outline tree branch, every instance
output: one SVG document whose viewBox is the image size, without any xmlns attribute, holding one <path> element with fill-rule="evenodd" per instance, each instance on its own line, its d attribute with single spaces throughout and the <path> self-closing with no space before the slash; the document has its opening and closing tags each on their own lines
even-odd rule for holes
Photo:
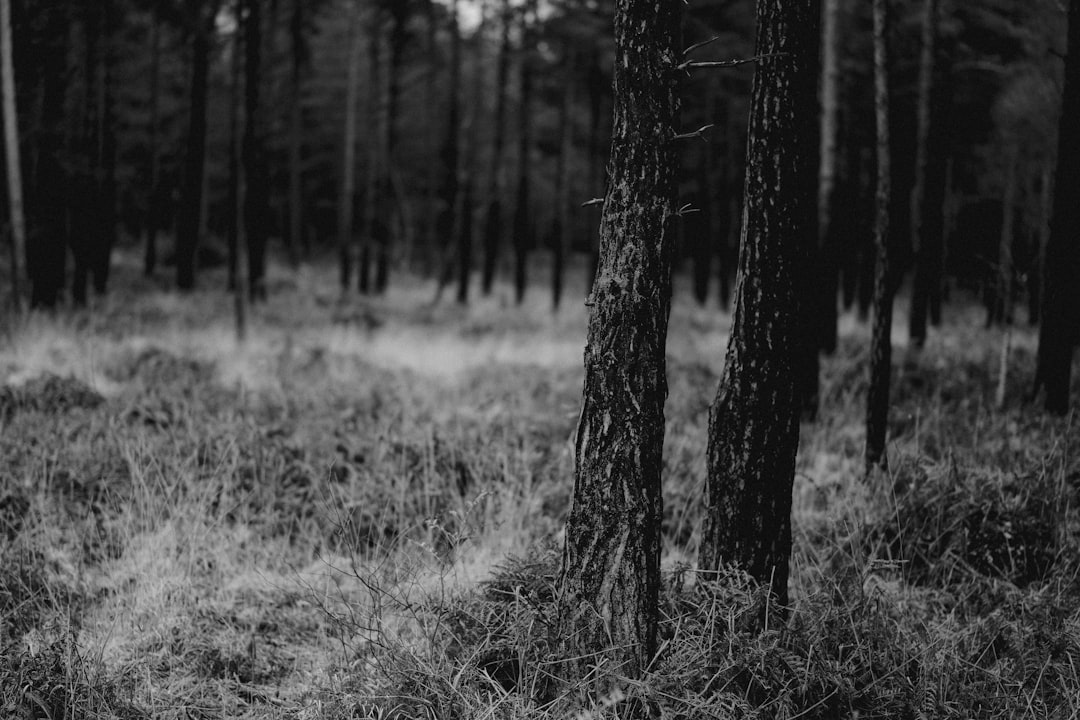
<svg viewBox="0 0 1080 720">
<path fill-rule="evenodd" d="M 749 58 L 718 61 L 684 61 L 677 66 L 677 70 L 683 70 L 702 69 L 706 68 L 713 69 L 734 67 L 757 62 L 764 59 L 779 57 L 787 55 L 788 53 L 781 52 L 758 55 Z"/>
</svg>

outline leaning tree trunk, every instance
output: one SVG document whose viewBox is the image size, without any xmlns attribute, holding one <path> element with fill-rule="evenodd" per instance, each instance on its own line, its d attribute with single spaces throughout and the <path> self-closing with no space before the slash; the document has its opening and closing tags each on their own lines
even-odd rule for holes
<svg viewBox="0 0 1080 720">
<path fill-rule="evenodd" d="M 707 512 L 699 553 L 699 568 L 710 572 L 732 563 L 770 586 L 778 601 L 786 604 L 791 542 L 790 513 L 800 410 L 796 391 L 798 363 L 802 362 L 801 311 L 797 291 L 802 287 L 806 253 L 817 240 L 815 183 L 818 134 L 816 89 L 819 63 L 819 8 L 815 0 L 757 0 L 757 52 L 760 56 L 752 89 L 746 162 L 742 234 L 733 324 L 724 367 L 710 416 L 707 462 Z"/>
<path fill-rule="evenodd" d="M 877 164 L 875 237 L 876 255 L 873 304 L 874 318 L 871 345 L 870 382 L 868 391 L 865 458 L 867 473 L 876 466 L 887 467 L 886 438 L 891 362 L 891 334 L 893 299 L 889 274 L 889 208 L 891 199 L 889 133 L 888 58 L 887 35 L 888 31 L 887 0 L 873 0 L 875 104 Z"/>
<path fill-rule="evenodd" d="M 15 82 L 12 53 L 11 11 L 10 0 L 0 0 L 0 77 L 2 81 L 4 134 L 8 204 L 10 216 L 12 244 L 12 296 L 16 312 L 21 313 L 26 309 L 21 286 L 26 274 L 26 226 L 23 212 L 22 183 Z"/>
<path fill-rule="evenodd" d="M 1080 338 L 1080 235 L 1080 125 L 1075 121 L 1080 115 L 1080 3 L 1075 0 L 1069 4 L 1067 53 L 1059 130 L 1058 155 L 1050 238 L 1046 250 L 1046 269 L 1043 307 L 1034 391 L 1045 390 L 1045 408 L 1048 413 L 1064 415 L 1068 412 L 1072 361 L 1075 346 Z"/>
<path fill-rule="evenodd" d="M 662 513 L 661 478 L 666 386 L 665 349 L 670 301 L 672 248 L 665 228 L 674 210 L 677 164 L 674 140 L 678 105 L 675 67 L 681 5 L 678 1 L 619 0 L 616 6 L 615 123 L 611 147 L 610 180 L 600 227 L 600 269 L 591 295 L 583 404 L 576 437 L 574 499 L 567 526 L 560 594 L 560 635 L 571 683 L 593 674 L 589 692 L 607 693 L 620 678 L 641 679 L 657 649 L 660 534 Z M 632 706 L 631 716 L 644 716 L 641 706 Z"/>
</svg>

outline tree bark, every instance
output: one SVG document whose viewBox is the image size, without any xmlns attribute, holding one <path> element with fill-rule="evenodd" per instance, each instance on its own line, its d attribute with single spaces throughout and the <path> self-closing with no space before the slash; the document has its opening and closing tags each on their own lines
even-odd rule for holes
<svg viewBox="0 0 1080 720">
<path fill-rule="evenodd" d="M 891 333 L 893 300 L 889 261 L 889 235 L 891 188 L 890 174 L 891 168 L 890 148 L 888 66 L 888 48 L 887 39 L 889 28 L 887 0 L 873 0 L 875 107 L 877 164 L 875 230 L 876 257 L 873 300 L 874 318 L 871 345 L 870 382 L 868 390 L 865 459 L 867 473 L 877 466 L 887 468 L 886 442 L 891 366 Z"/>
<path fill-rule="evenodd" d="M 244 185 L 245 231 L 247 255 L 247 284 L 251 301 L 265 300 L 267 292 L 265 283 L 266 253 L 269 235 L 269 174 L 264 127 L 265 123 L 261 89 L 263 39 L 262 16 L 262 0 L 246 0 L 248 15 L 245 22 L 245 128 L 242 146 L 244 173 Z"/>
<path fill-rule="evenodd" d="M 11 226 L 12 280 L 12 299 L 16 313 L 22 314 L 25 309 L 25 301 L 21 287 L 26 275 L 26 226 L 23 211 L 23 193 L 15 81 L 12 51 L 11 12 L 10 0 L 0 0 L 0 71 L 0 79 L 3 85 L 3 115 L 8 205 Z"/>
<path fill-rule="evenodd" d="M 1080 337 L 1080 225 L 1080 197 L 1076 194 L 1080 184 L 1080 125 L 1076 120 L 1080 115 L 1080 1 L 1069 2 L 1068 19 L 1068 41 L 1058 143 L 1058 158 L 1054 185 L 1055 189 L 1050 237 L 1046 249 L 1046 276 L 1034 393 L 1045 390 L 1045 410 L 1051 414 L 1064 415 L 1069 411 L 1072 363 L 1075 347 Z"/>
<path fill-rule="evenodd" d="M 799 427 L 796 368 L 803 352 L 801 335 L 802 309 L 796 292 L 802 288 L 806 251 L 817 239 L 815 186 L 819 137 L 816 92 L 819 63 L 819 5 L 813 0 L 758 0 L 756 54 L 770 56 L 758 62 L 752 88 L 740 254 L 733 323 L 724 368 L 709 419 L 707 509 L 698 562 L 704 572 L 732 563 L 768 585 L 781 604 L 786 604 L 791 542 L 790 510 Z"/>
<path fill-rule="evenodd" d="M 681 7 L 678 1 L 619 0 L 616 6 L 615 119 L 611 149 L 610 180 L 600 227 L 600 269 L 591 295 L 582 410 L 576 436 L 574 502 L 568 520 L 561 578 L 559 635 L 570 681 L 587 678 L 590 692 L 600 694 L 612 691 L 619 678 L 641 679 L 657 649 L 660 536 L 662 507 L 660 479 L 666 393 L 665 349 L 670 302 L 672 246 L 665 229 L 674 210 L 677 164 L 674 136 L 678 111 L 676 59 Z M 626 717 L 643 717 L 645 709 L 634 703 Z"/>
<path fill-rule="evenodd" d="M 456 231 L 460 228 L 459 219 L 457 215 L 460 190 L 460 154 L 459 150 L 460 122 L 460 84 L 461 66 L 460 35 L 458 23 L 458 0 L 451 0 L 449 12 L 450 52 L 449 82 L 448 89 L 449 108 L 442 149 L 443 175 L 441 187 L 441 206 L 438 227 L 444 258 L 440 286 L 451 277 L 450 254 L 452 250 Z"/>
<path fill-rule="evenodd" d="M 347 64 L 345 108 L 343 136 L 343 154 L 342 185 L 338 211 L 338 246 L 341 289 L 344 293 L 349 289 L 353 262 L 353 237 L 356 160 L 356 145 L 358 88 L 360 57 L 359 28 L 359 9 L 355 0 L 351 0 L 349 7 L 348 41 L 349 47 Z"/>
<path fill-rule="evenodd" d="M 243 212 L 243 205 L 240 200 L 240 183 L 241 161 L 240 157 L 241 137 L 241 108 L 243 100 L 243 72 L 242 41 L 244 30 L 244 0 L 235 0 L 234 9 L 237 16 L 237 27 L 234 33 L 231 51 L 231 92 L 229 114 L 229 176 L 228 199 L 229 207 L 228 224 L 226 230 L 227 254 L 227 290 L 235 293 L 238 288 L 239 247 Z"/>
</svg>

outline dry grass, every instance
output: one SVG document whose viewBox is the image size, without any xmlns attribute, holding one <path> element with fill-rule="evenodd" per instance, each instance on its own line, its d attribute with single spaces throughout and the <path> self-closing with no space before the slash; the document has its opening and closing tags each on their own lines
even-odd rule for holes
<svg viewBox="0 0 1080 720">
<path fill-rule="evenodd" d="M 228 296 L 213 289 L 187 298 L 159 289 L 122 264 L 116 292 L 89 312 L 34 317 L 6 332 L 0 366 L 0 716 L 22 718 L 618 718 L 631 698 L 643 699 L 667 718 L 1080 717 L 1079 420 L 1049 420 L 1021 401 L 1034 362 L 1032 333 L 1018 330 L 1007 408 L 992 410 L 999 337 L 982 329 L 975 310 L 950 311 L 950 325 L 918 356 L 899 353 L 891 419 L 891 472 L 861 482 L 867 330 L 845 316 L 840 351 L 825 363 L 821 419 L 804 427 L 794 505 L 793 606 L 785 616 L 738 573 L 702 579 L 691 570 L 703 506 L 705 423 L 720 367 L 729 318 L 678 295 L 672 316 L 665 471 L 663 650 L 650 676 L 597 698 L 591 708 L 569 707 L 551 633 L 561 531 L 572 486 L 571 438 L 579 405 L 585 314 L 580 304 L 553 315 L 537 289 L 523 308 L 512 307 L 506 287 L 466 308 L 431 302 L 433 287 L 405 278 L 383 299 L 342 301 L 326 266 L 271 274 L 271 303 L 258 309 L 245 344 L 234 341 Z"/>
</svg>

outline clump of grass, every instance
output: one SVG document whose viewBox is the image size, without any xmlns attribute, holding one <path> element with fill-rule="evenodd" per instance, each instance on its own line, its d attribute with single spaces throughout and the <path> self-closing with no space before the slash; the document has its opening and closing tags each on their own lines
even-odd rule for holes
<svg viewBox="0 0 1080 720">
<path fill-rule="evenodd" d="M 0 386 L 0 421 L 10 422 L 16 413 L 31 411 L 54 415 L 63 414 L 75 409 L 94 409 L 105 401 L 100 394 L 81 381 L 73 377 L 62 377 L 49 373 L 32 378 L 22 385 L 13 386 L 9 385 Z"/>
</svg>

